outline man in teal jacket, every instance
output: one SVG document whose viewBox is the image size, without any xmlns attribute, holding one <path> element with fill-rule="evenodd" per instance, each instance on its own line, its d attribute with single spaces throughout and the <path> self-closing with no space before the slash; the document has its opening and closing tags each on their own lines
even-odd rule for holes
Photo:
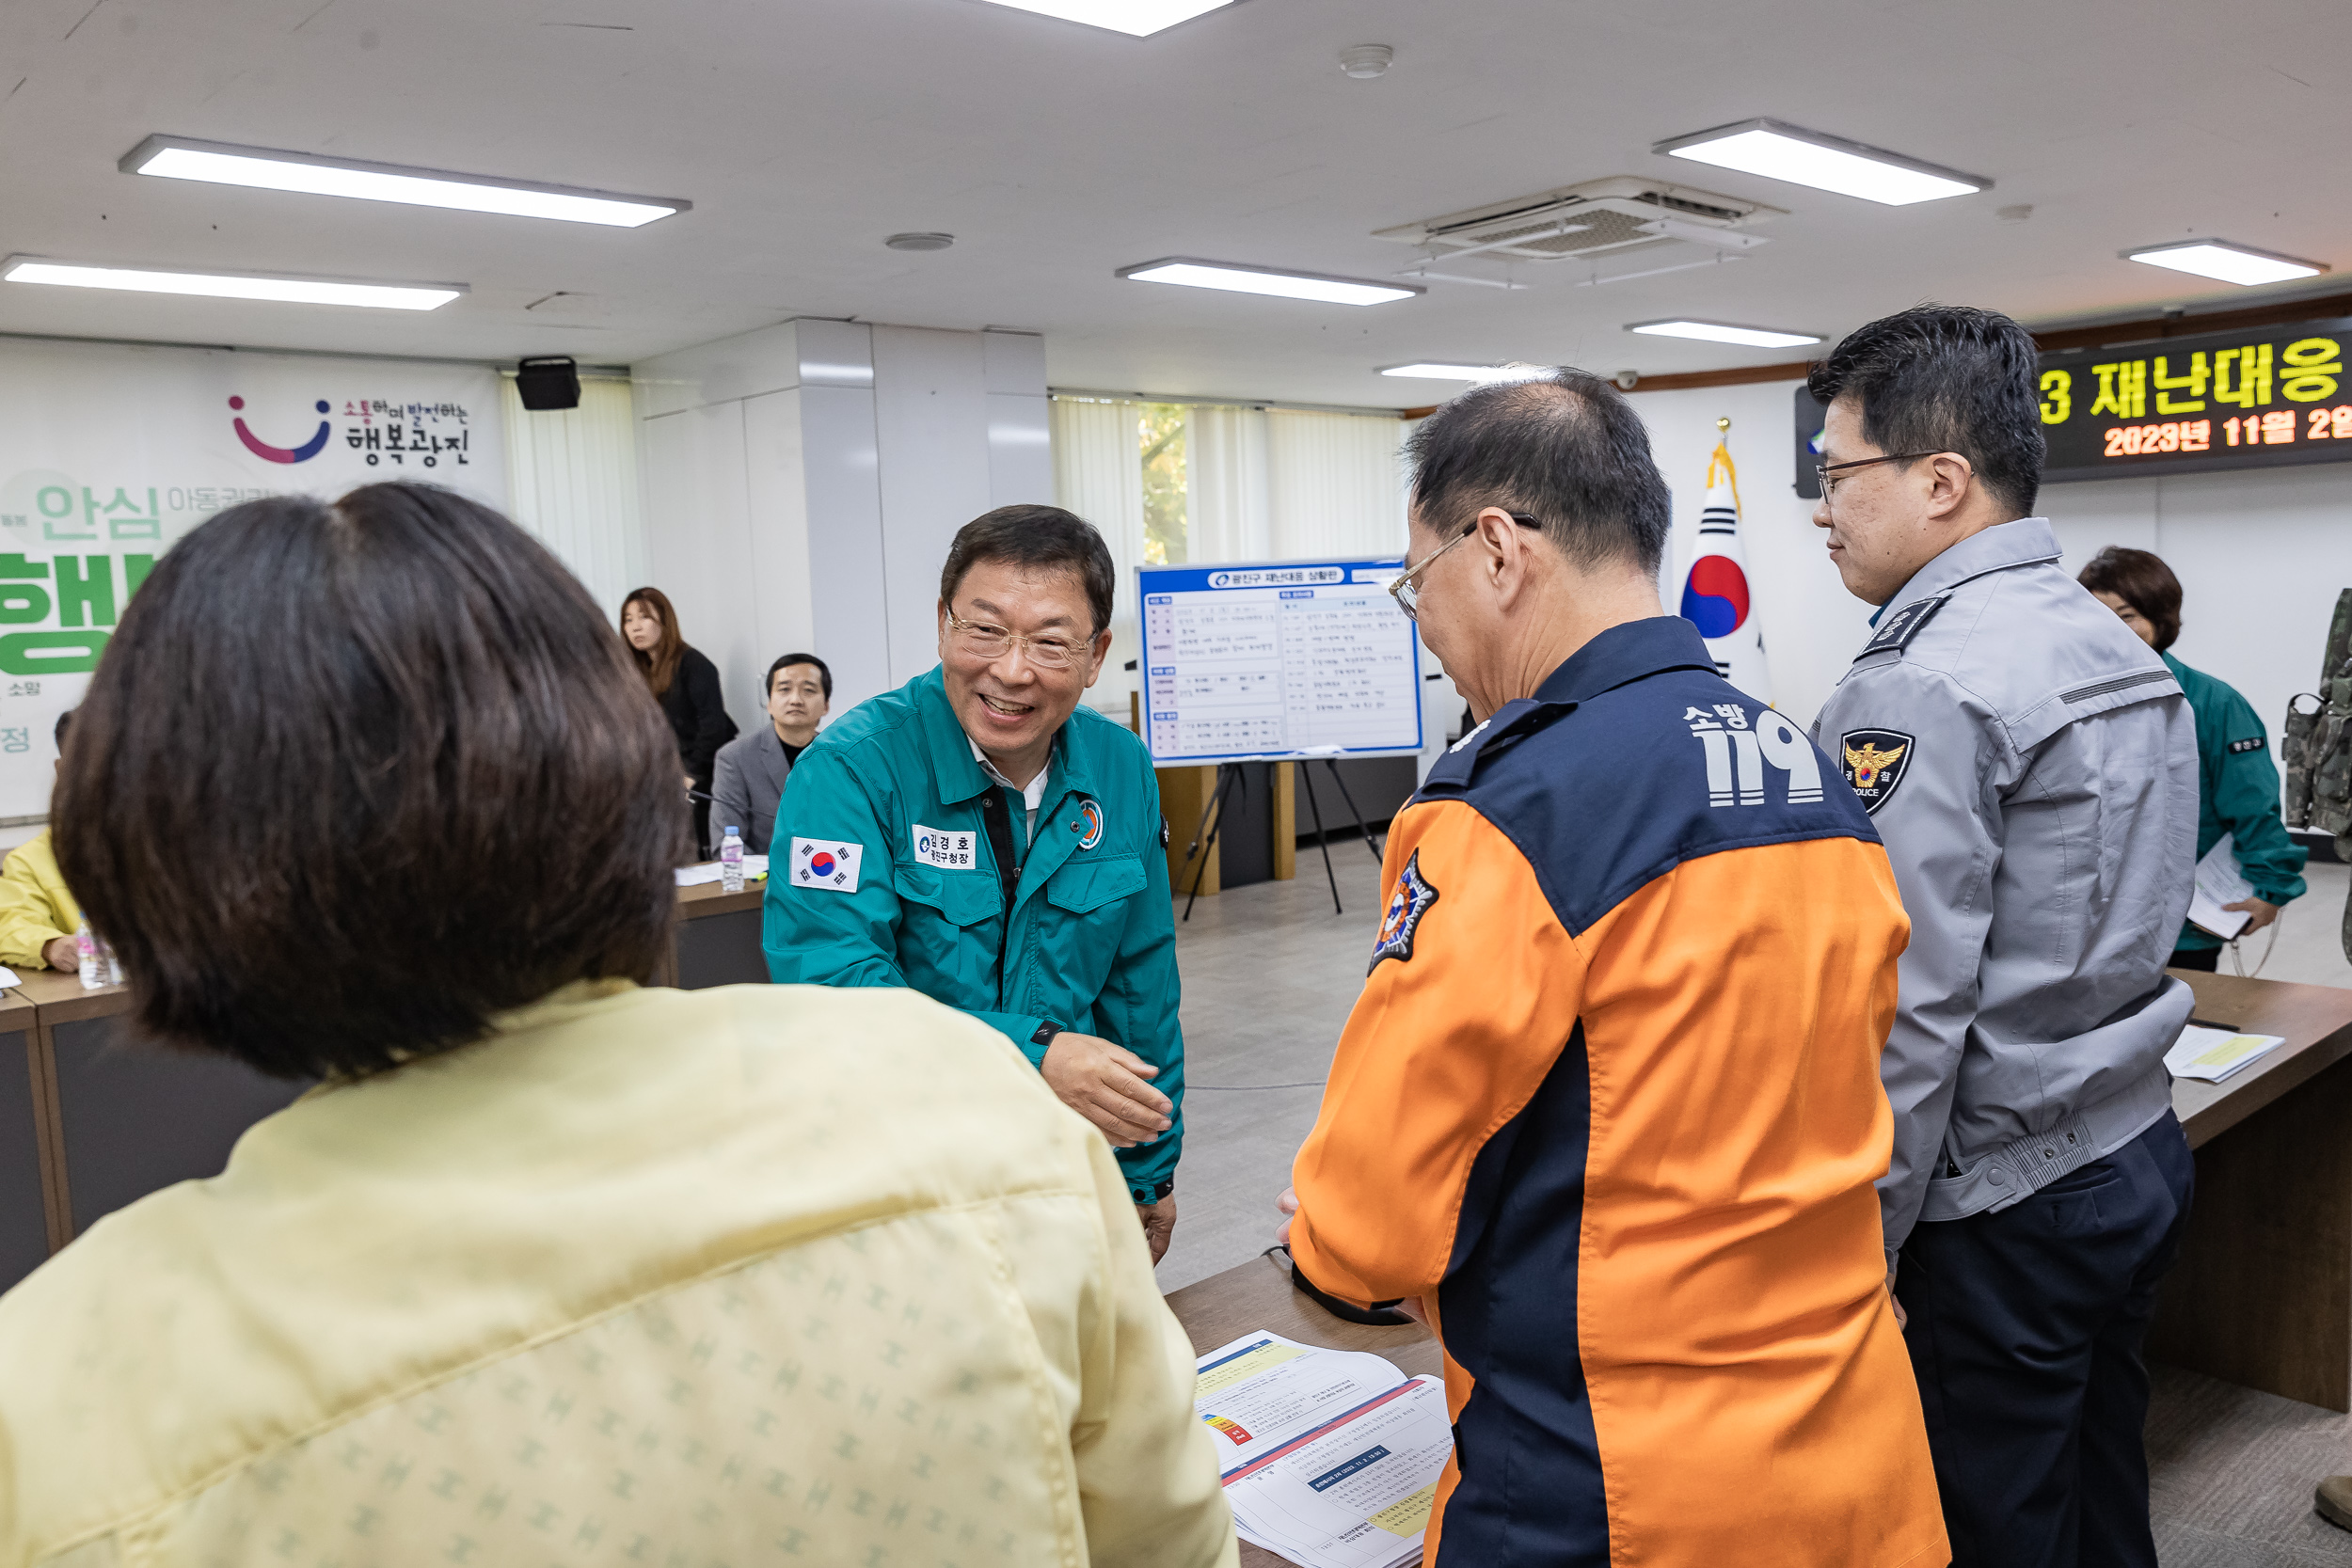
<svg viewBox="0 0 2352 1568">
<path fill-rule="evenodd" d="M 864 703 L 819 735 L 791 771 L 776 814 L 763 940 L 775 982 L 912 988 L 989 1023 L 1025 1052 L 1063 1101 L 1096 1124 L 1116 1147 L 1156 1262 L 1174 1228 L 1173 1174 L 1182 1143 L 1183 1043 L 1164 822 L 1149 752 L 1128 730 L 1078 704 L 1107 657 L 1115 576 L 1108 551 L 1092 527 L 1057 507 L 1012 506 L 989 513 L 960 530 L 944 566 L 938 616 L 941 664 L 895 691 Z"/>
<path fill-rule="evenodd" d="M 2271 924 L 2283 905 L 2303 895 L 2308 886 L 2301 875 L 2309 853 L 2290 837 L 2281 817 L 2280 779 L 2267 746 L 2266 728 L 2249 703 L 2233 687 L 2184 664 L 2168 651 L 2180 633 L 2183 590 L 2168 564 L 2151 552 L 2112 546 L 2098 552 L 2077 579 L 2118 614 L 2131 630 L 2154 648 L 2182 688 L 2194 715 L 2200 767 L 2201 800 L 2196 851 L 2201 860 L 2226 833 L 2253 897 L 2223 906 L 2250 915 L 2242 937 Z M 2183 925 L 2169 967 L 2216 971 L 2222 941 L 2193 924 Z"/>
</svg>

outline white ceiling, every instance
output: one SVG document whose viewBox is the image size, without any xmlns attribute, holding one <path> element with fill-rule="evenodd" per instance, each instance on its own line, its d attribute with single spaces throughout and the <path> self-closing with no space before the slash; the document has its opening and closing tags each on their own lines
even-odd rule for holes
<svg viewBox="0 0 2352 1568">
<path fill-rule="evenodd" d="M 1446 385 L 1379 378 L 1372 367 L 1402 361 L 1520 358 L 1658 372 L 1772 362 L 1790 354 L 1630 337 L 1622 325 L 1680 312 L 1830 334 L 1925 298 L 1994 305 L 2033 322 L 2265 296 L 2119 261 L 2119 248 L 2198 233 L 2352 265 L 2352 39 L 2340 0 L 2237 0 L 2232 4 L 1909 0 L 1249 0 L 1144 40 L 962 0 L 12 0 L 0 9 L 0 253 L 471 283 L 471 295 L 428 315 L 0 286 L 0 331 L 490 358 L 550 352 L 615 364 L 799 314 L 1044 331 L 1056 386 L 1396 406 L 1437 400 Z M 1656 175 L 1788 209 L 1767 245 L 1740 264 L 1583 289 L 1558 274 L 1519 293 L 1434 283 L 1425 298 L 1361 309 L 1121 282 L 1113 269 L 1173 253 L 1378 277 L 1413 259 L 1372 230 L 1621 172 Z M 115 161 L 151 132 L 690 199 L 694 211 L 633 231 L 127 177 Z M 1898 210 L 1651 155 L 1656 140 L 1750 116 L 1771 116 L 1994 178 L 1992 192 Z M 1335 55 L 1366 41 L 1396 50 L 1385 78 L 1348 80 Z M 907 256 L 881 244 L 900 230 L 950 230 L 954 249 Z M 1996 207 L 2032 204 L 2024 224 L 1996 222 Z"/>
</svg>

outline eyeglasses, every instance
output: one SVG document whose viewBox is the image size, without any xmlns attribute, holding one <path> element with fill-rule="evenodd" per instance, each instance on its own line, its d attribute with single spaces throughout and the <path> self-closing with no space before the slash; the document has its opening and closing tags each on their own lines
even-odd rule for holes
<svg viewBox="0 0 2352 1568">
<path fill-rule="evenodd" d="M 1931 451 L 1912 453 L 1888 455 L 1831 465 L 1816 465 L 1814 469 L 1825 507 L 1831 502 L 1838 475 L 1843 471 L 1888 463 L 1913 461 L 1938 454 Z"/>
<path fill-rule="evenodd" d="M 1420 588 L 1416 580 L 1438 559 L 1476 532 L 1476 525 L 1474 520 L 1462 533 L 1428 555 L 1390 582 L 1388 590 L 1408 619 L 1417 622 Z M 1525 515 L 1506 514 L 1519 526 L 1540 530 L 1543 526 L 1539 519 Z"/>
<path fill-rule="evenodd" d="M 950 610 L 948 619 L 957 649 L 976 658 L 992 661 L 1003 657 L 1015 646 L 1022 648 L 1030 661 L 1041 668 L 1057 670 L 1069 668 L 1082 661 L 1088 644 L 1053 637 L 1027 638 L 991 624 L 964 622 Z"/>
</svg>

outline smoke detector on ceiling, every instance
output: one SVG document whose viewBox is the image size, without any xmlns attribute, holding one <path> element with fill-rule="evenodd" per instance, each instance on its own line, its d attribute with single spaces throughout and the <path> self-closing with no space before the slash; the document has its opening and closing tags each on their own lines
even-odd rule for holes
<svg viewBox="0 0 2352 1568">
<path fill-rule="evenodd" d="M 1393 59 L 1393 51 L 1389 45 L 1366 44 L 1343 49 L 1339 55 L 1339 62 L 1344 73 L 1350 78 L 1368 79 L 1379 77 L 1387 71 Z"/>
<path fill-rule="evenodd" d="M 1509 288 L 1526 287 L 1515 277 L 1435 272 L 1430 265 L 1475 257 L 1509 263 L 1582 262 L 1581 283 L 1607 282 L 1725 261 L 1768 243 L 1768 237 L 1747 232 L 1747 226 L 1787 214 L 1760 203 L 1639 177 L 1612 177 L 1375 231 L 1376 237 L 1419 246 L 1426 257 L 1408 276 Z M 1628 269 L 1602 263 L 1651 252 L 1664 264 Z"/>
<path fill-rule="evenodd" d="M 951 246 L 955 236 L 942 232 L 902 232 L 888 237 L 883 244 L 894 250 L 915 252 L 929 252 L 944 250 Z"/>
</svg>

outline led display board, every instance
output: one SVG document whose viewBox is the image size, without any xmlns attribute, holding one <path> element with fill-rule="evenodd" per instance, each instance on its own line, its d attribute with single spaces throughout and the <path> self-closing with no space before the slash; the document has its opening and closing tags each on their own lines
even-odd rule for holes
<svg viewBox="0 0 2352 1568">
<path fill-rule="evenodd" d="M 2352 378 L 2345 375 L 2344 346 L 2352 343 L 2352 317 L 2047 353 L 2039 359 L 2040 411 L 2049 450 L 2043 478 L 2052 482 L 2352 461 Z"/>
</svg>

